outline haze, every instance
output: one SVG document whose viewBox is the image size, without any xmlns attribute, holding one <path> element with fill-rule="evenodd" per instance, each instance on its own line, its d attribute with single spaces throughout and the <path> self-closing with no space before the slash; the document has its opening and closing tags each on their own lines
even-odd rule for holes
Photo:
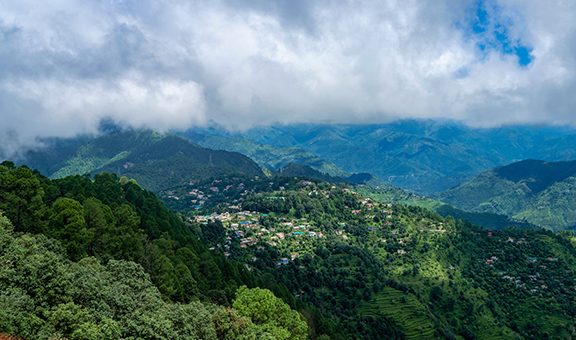
<svg viewBox="0 0 576 340">
<path fill-rule="evenodd" d="M 63 137 L 95 132 L 103 119 L 114 121 L 122 126 L 145 127 L 167 130 L 214 124 L 230 129 L 244 129 L 259 125 L 320 122 L 337 123 L 387 122 L 405 118 L 451 119 L 475 126 L 496 126 L 504 124 L 574 124 L 576 44 L 576 3 L 569 1 L 480 0 L 476 1 L 309 1 L 301 0 L 265 1 L 88 1 L 64 0 L 45 2 L 21 0 L 0 2 L 0 143 L 5 154 L 9 155 L 46 137 Z"/>
</svg>

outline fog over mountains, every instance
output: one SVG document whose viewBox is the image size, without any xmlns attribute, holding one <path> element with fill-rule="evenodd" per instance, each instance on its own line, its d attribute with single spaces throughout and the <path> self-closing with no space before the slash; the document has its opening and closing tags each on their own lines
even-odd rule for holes
<svg viewBox="0 0 576 340">
<path fill-rule="evenodd" d="M 301 123 L 385 123 L 401 119 L 451 119 L 474 126 L 494 126 L 531 123 L 574 124 L 575 53 L 576 29 L 572 23 L 576 9 L 570 1 L 539 1 L 481 0 L 420 2 L 363 0 L 359 2 L 310 1 L 127 1 L 111 2 L 68 0 L 40 3 L 25 0 L 0 4 L 0 146 L 7 157 L 25 146 L 37 145 L 40 137 L 66 137 L 95 132 L 103 119 L 111 119 L 126 127 L 182 130 L 214 123 L 234 130 L 266 125 Z"/>
</svg>

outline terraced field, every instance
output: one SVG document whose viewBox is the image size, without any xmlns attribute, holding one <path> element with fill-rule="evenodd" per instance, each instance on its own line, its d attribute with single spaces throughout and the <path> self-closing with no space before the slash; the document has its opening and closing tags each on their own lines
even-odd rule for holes
<svg viewBox="0 0 576 340">
<path fill-rule="evenodd" d="M 359 310 L 362 315 L 367 316 L 374 316 L 381 315 L 392 319 L 403 331 L 405 335 L 405 339 L 436 339 L 435 332 L 430 314 L 427 310 L 414 296 L 389 287 L 386 287 L 383 291 L 377 294 L 371 301 L 360 306 Z"/>
</svg>

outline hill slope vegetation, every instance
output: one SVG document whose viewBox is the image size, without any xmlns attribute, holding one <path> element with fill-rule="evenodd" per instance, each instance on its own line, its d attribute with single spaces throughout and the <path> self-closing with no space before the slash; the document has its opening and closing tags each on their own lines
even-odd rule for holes
<svg viewBox="0 0 576 340">
<path fill-rule="evenodd" d="M 29 152 L 21 162 L 52 178 L 57 178 L 73 175 L 89 173 L 93 174 L 103 171 L 128 176 L 135 179 L 144 187 L 150 190 L 157 191 L 191 180 L 234 174 L 253 176 L 263 175 L 260 167 L 249 158 L 238 153 L 208 149 L 197 145 L 185 139 L 172 135 L 161 134 L 146 130 L 113 131 L 96 138 L 85 137 L 69 140 L 55 140 L 47 142 L 47 147 Z"/>
<path fill-rule="evenodd" d="M 534 160 L 526 160 L 484 172 L 478 176 L 439 195 L 439 198 L 455 206 L 468 211 L 483 213 L 494 213 L 508 216 L 514 219 L 524 221 L 550 229 L 570 229 L 576 226 L 576 161 L 556 162 L 549 162 Z"/>
<path fill-rule="evenodd" d="M 314 125 L 310 124 L 277 126 L 251 129 L 231 136 L 267 148 L 299 150 L 333 164 L 347 172 L 363 172 L 370 173 L 396 186 L 425 194 L 444 191 L 485 170 L 524 159 L 543 159 L 549 161 L 556 161 L 576 159 L 576 133 L 574 129 L 556 127 L 516 126 L 488 129 L 472 128 L 454 122 L 425 120 L 406 120 L 387 124 L 327 125 Z M 214 135 L 221 139 L 221 133 L 216 130 L 205 130 L 203 140 L 208 140 Z"/>
</svg>

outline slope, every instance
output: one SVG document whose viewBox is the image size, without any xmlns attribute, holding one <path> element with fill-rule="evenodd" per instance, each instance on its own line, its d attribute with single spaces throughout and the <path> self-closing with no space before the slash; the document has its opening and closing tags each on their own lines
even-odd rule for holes
<svg viewBox="0 0 576 340">
<path fill-rule="evenodd" d="M 575 203 L 576 197 L 576 161 L 556 162 L 549 162 L 534 160 L 526 160 L 487 171 L 439 195 L 438 198 L 465 210 L 474 212 L 502 214 L 513 218 L 551 229 L 564 229 L 573 227 L 576 223 Z"/>
<path fill-rule="evenodd" d="M 363 125 L 313 125 L 309 124 L 278 126 L 254 129 L 238 134 L 257 143 L 283 148 L 299 148 L 328 161 L 348 172 L 368 172 L 399 187 L 427 194 L 446 190 L 487 169 L 507 164 L 522 159 L 532 158 L 553 161 L 576 159 L 576 130 L 568 128 L 537 126 L 512 126 L 488 129 L 467 127 L 456 122 L 424 120 L 419 121 L 407 120 L 387 124 Z"/>
<path fill-rule="evenodd" d="M 105 171 L 127 176 L 136 179 L 141 185 L 150 190 L 157 191 L 192 180 L 224 175 L 235 174 L 247 176 L 259 176 L 263 174 L 258 165 L 248 158 L 238 153 L 207 149 L 176 136 L 144 130 L 136 130 L 112 132 L 95 138 L 83 137 L 71 140 L 48 140 L 46 148 L 28 152 L 26 156 L 18 163 L 26 164 L 53 178 L 57 178 L 77 174 L 94 173 Z"/>
<path fill-rule="evenodd" d="M 347 176 L 346 172 L 336 166 L 334 163 L 326 161 L 315 155 L 300 148 L 294 147 L 281 147 L 270 144 L 261 144 L 241 135 L 213 128 L 205 128 L 207 129 L 196 128 L 181 134 L 183 136 L 205 147 L 213 149 L 224 150 L 242 153 L 255 161 L 261 166 L 274 171 L 286 166 L 291 163 L 295 163 L 309 166 L 316 170 L 332 176 Z"/>
</svg>

